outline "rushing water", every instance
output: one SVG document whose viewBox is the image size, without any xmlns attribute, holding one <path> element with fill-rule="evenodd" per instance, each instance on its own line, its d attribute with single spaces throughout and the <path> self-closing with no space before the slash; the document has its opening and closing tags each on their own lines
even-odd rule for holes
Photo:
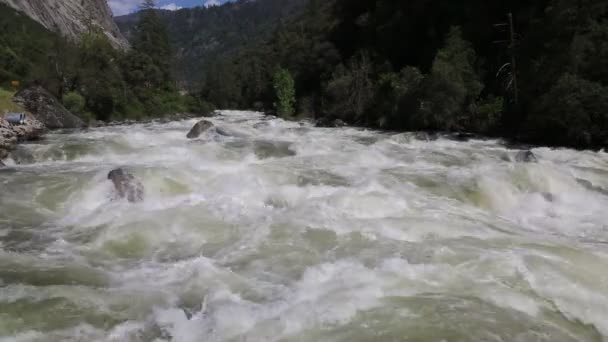
<svg viewBox="0 0 608 342">
<path fill-rule="evenodd" d="M 350 128 L 321 130 L 306 123 L 287 122 L 247 112 L 225 112 L 211 121 L 235 135 L 229 138 L 209 131 L 193 142 L 184 137 L 195 121 L 102 128 L 70 134 L 50 134 L 44 142 L 19 146 L 13 166 L 0 172 L 0 341 L 498 341 L 608 341 L 608 154 L 567 150 L 533 149 L 539 163 L 518 163 L 514 159 L 516 152 L 495 141 L 420 140 L 412 134 L 389 134 Z M 135 204 L 112 200 L 112 185 L 106 173 L 118 166 L 128 168 L 145 186 L 145 201 Z"/>
</svg>

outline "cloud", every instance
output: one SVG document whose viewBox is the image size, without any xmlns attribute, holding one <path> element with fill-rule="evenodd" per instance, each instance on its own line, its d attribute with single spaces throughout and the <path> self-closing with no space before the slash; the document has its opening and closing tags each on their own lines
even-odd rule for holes
<svg viewBox="0 0 608 342">
<path fill-rule="evenodd" d="M 130 13 L 136 10 L 140 4 L 142 0 L 108 0 L 108 4 L 112 11 L 115 16 L 125 15 Z"/>
<path fill-rule="evenodd" d="M 175 11 L 181 9 L 182 9 L 182 7 L 174 3 L 171 3 L 160 7 L 158 8 L 166 10 Z"/>
<path fill-rule="evenodd" d="M 221 3 L 217 0 L 208 0 L 204 2 L 204 7 L 219 6 Z"/>
</svg>

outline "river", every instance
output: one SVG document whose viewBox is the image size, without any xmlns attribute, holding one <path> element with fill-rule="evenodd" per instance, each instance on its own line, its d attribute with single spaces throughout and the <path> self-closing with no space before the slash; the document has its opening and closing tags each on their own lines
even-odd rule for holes
<svg viewBox="0 0 608 342">
<path fill-rule="evenodd" d="M 538 163 L 515 162 L 516 151 L 495 140 L 417 139 L 417 134 L 377 132 L 353 128 L 315 128 L 309 124 L 266 118 L 257 113 L 226 111 L 210 120 L 233 134 L 232 138 L 207 131 L 197 141 L 184 138 L 196 120 L 98 128 L 82 132 L 49 134 L 44 141 L 19 146 L 13 166 L 0 172 L 0 341 L 595 341 L 608 341 L 608 153 L 541 148 L 533 149 Z M 112 185 L 106 174 L 117 166 L 131 171 L 145 185 L 145 200 L 140 203 L 112 200 Z"/>
</svg>

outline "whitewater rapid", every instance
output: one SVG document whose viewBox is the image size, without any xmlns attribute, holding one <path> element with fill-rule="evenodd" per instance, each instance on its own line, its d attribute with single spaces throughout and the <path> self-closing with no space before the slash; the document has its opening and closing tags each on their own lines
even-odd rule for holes
<svg viewBox="0 0 608 342">
<path fill-rule="evenodd" d="M 209 120 L 234 136 L 217 135 L 212 129 L 194 141 L 184 138 L 196 120 L 98 128 L 80 132 L 49 134 L 44 141 L 19 146 L 8 169 L 0 170 L 0 341 L 543 341 L 608 341 L 608 153 L 536 148 L 537 163 L 515 162 L 517 151 L 495 140 L 456 141 L 448 138 L 429 139 L 419 134 L 378 132 L 353 128 L 316 128 L 306 122 L 289 122 L 251 112 L 226 111 Z M 106 179 L 109 171 L 120 166 L 133 173 L 145 187 L 145 200 L 139 204 L 112 200 L 112 183 Z"/>
</svg>

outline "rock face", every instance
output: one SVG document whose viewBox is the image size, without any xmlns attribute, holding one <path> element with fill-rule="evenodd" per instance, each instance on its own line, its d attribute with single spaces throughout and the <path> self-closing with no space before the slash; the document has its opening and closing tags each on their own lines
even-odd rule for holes
<svg viewBox="0 0 608 342">
<path fill-rule="evenodd" d="M 14 126 L 10 124 L 2 118 L 0 118 L 0 161 L 9 155 L 9 153 L 19 141 L 35 140 L 40 138 L 46 129 L 42 123 L 29 116 L 23 125 Z"/>
<path fill-rule="evenodd" d="M 123 199 L 127 199 L 130 203 L 139 202 L 143 201 L 144 195 L 144 189 L 142 184 L 131 174 L 120 168 L 110 171 L 108 175 L 108 179 L 112 181 L 118 198 Z"/>
<path fill-rule="evenodd" d="M 113 20 L 111 11 L 106 0 L 0 0 L 0 1 L 22 12 L 48 29 L 52 31 L 58 32 L 67 37 L 74 40 L 78 39 L 82 33 L 88 32 L 90 25 L 97 27 L 107 36 L 112 44 L 118 48 L 128 48 L 128 43 L 122 35 Z"/>
<path fill-rule="evenodd" d="M 188 140 L 189 139 L 193 139 L 197 138 L 204 132 L 215 126 L 209 121 L 205 120 L 201 120 L 193 126 L 193 127 L 187 135 Z"/>
<path fill-rule="evenodd" d="M 78 117 L 71 113 L 51 94 L 40 86 L 35 86 L 19 91 L 14 98 L 14 102 L 20 104 L 34 115 L 36 119 L 43 123 L 45 127 L 51 129 L 74 128 L 81 128 L 85 126 L 84 122 Z"/>
</svg>

